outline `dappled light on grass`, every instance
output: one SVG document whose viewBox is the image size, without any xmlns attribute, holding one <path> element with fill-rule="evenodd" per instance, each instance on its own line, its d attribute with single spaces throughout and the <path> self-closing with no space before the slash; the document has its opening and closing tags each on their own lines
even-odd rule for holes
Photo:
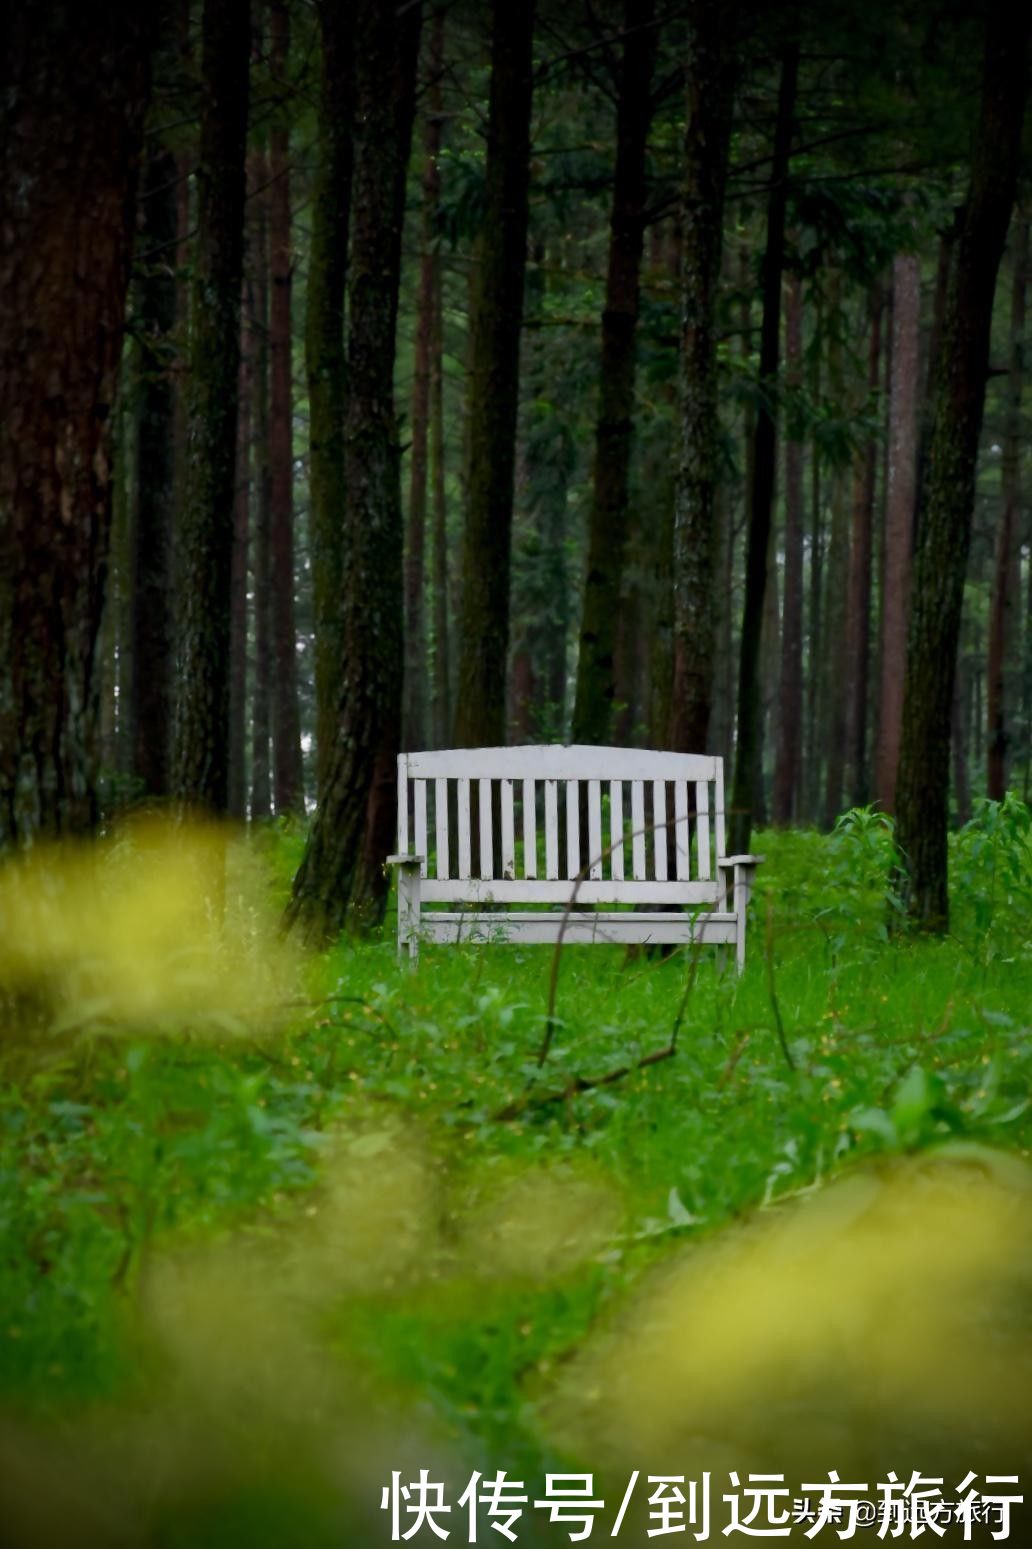
<svg viewBox="0 0 1032 1549">
<path fill-rule="evenodd" d="M 33 1031 L 32 1024 L 56 1034 L 95 1026 L 151 1032 L 199 1029 L 253 1035 L 281 1011 L 294 983 L 296 960 L 279 938 L 265 879 L 244 841 L 215 826 L 181 825 L 149 819 L 126 825 L 112 837 L 92 845 L 42 846 L 0 866 L 0 1029 L 9 1036 Z"/>
<path fill-rule="evenodd" d="M 541 1405 L 552 1440 L 609 1467 L 647 1465 L 650 1470 L 779 1470 L 800 1482 L 837 1467 L 842 1477 L 885 1478 L 884 1469 L 932 1471 L 1017 1469 L 1032 1428 L 1032 1170 L 1016 1159 L 980 1146 L 960 1144 L 859 1169 L 822 1189 L 734 1225 L 663 1263 L 608 1326 L 591 1338 Z"/>
</svg>

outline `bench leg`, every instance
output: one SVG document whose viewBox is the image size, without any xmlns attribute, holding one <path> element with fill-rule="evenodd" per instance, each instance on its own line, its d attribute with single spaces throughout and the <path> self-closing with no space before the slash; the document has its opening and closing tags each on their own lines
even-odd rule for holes
<svg viewBox="0 0 1032 1549">
<path fill-rule="evenodd" d="M 398 880 L 398 934 L 397 947 L 400 960 L 403 947 L 407 945 L 410 963 L 414 965 L 418 961 L 420 906 L 420 873 L 418 867 L 406 866 L 399 869 Z"/>
</svg>

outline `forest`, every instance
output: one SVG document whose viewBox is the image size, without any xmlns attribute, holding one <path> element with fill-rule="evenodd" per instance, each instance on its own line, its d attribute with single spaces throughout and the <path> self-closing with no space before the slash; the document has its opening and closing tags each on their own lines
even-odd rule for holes
<svg viewBox="0 0 1032 1549">
<path fill-rule="evenodd" d="M 680 1482 L 686 1531 L 739 1512 L 718 1481 L 776 1468 L 792 1485 L 839 1468 L 874 1500 L 919 1467 L 956 1503 L 977 1473 L 1020 1541 L 1018 1473 L 1032 1435 L 1032 1172 L 1032 517 L 1026 376 L 1032 199 L 1028 14 L 1006 0 L 918 0 L 909 7 L 806 0 L 32 0 L 0 24 L 0 1537 L 13 1544 L 326 1546 L 436 1536 L 427 1465 L 456 1542 L 491 1540 L 518 1479 L 526 1543 L 568 1542 L 572 1525 L 632 1538 L 669 1507 L 626 1481 Z M 416 969 L 395 960 L 399 753 L 531 746 L 716 755 L 727 772 L 728 850 L 763 854 L 740 979 L 694 948 L 431 946 Z M 574 1507 L 550 1501 L 563 1478 L 589 1481 Z"/>
</svg>

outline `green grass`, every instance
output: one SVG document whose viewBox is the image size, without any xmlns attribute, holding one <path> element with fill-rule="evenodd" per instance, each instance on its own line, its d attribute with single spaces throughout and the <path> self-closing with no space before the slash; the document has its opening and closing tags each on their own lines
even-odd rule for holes
<svg viewBox="0 0 1032 1549">
<path fill-rule="evenodd" d="M 390 919 L 381 940 L 337 949 L 308 966 L 307 1004 L 289 1010 L 275 1033 L 149 1039 L 146 1029 L 95 1029 L 38 1049 L 13 1039 L 3 1061 L 0 1095 L 0 1388 L 8 1415 L 44 1428 L 151 1402 L 168 1380 L 168 1357 L 140 1319 L 153 1266 L 169 1255 L 228 1242 L 272 1265 L 296 1261 L 311 1293 L 302 1311 L 330 1368 L 338 1359 L 369 1412 L 400 1416 L 476 1468 L 540 1469 L 552 1455 L 538 1424 L 535 1396 L 599 1321 L 620 1307 L 646 1267 L 763 1203 L 812 1186 L 870 1155 L 913 1149 L 959 1133 L 1021 1152 L 1032 1146 L 1032 947 L 1028 821 L 1014 804 L 986 810 L 954 843 L 955 934 L 944 941 L 906 940 L 886 931 L 887 834 L 871 814 L 854 814 L 833 837 L 763 833 L 754 847 L 768 857 L 757 889 L 745 977 L 719 976 L 710 952 L 693 969 L 688 954 L 630 960 L 617 948 L 566 948 L 561 959 L 555 1040 L 543 1070 L 535 1063 L 545 1024 L 550 949 L 425 949 L 416 972 L 396 964 Z M 400 1152 L 411 1174 L 395 1198 L 360 1201 L 326 1278 L 324 1243 L 306 1259 L 342 1155 L 354 1179 L 388 1178 Z M 210 1518 L 237 1522 L 209 1541 L 294 1542 L 280 1530 L 266 1540 L 245 1523 L 276 1516 L 242 1484 Z M 520 1180 L 546 1189 L 537 1236 L 533 1199 L 504 1243 L 491 1232 L 498 1199 L 519 1198 Z M 283 891 L 297 841 L 263 839 L 272 888 Z M 625 1066 L 631 1071 L 610 1085 L 543 1103 L 541 1097 Z M 160 1542 L 206 1542 L 202 1508 Z M 677 1055 L 637 1069 L 637 1061 L 667 1045 L 683 1004 Z M 326 1523 L 298 1510 L 290 1518 L 315 1544 Z M 565 1193 L 576 1203 L 570 1220 L 550 1221 Z M 366 1251 L 381 1233 L 391 1252 Z"/>
</svg>

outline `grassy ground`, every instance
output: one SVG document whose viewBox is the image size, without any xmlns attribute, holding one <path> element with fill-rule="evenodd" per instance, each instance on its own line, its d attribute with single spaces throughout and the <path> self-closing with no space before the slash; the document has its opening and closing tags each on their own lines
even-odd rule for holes
<svg viewBox="0 0 1032 1549">
<path fill-rule="evenodd" d="M 854 814 L 833 837 L 766 833 L 745 978 L 720 977 L 711 956 L 628 959 L 616 948 L 568 948 L 561 959 L 554 1044 L 539 1069 L 552 957 L 549 949 L 425 949 L 417 972 L 396 965 L 390 920 L 381 940 L 309 963 L 277 1019 L 176 1033 L 84 1013 L 68 1031 L 8 1036 L 0 1093 L 0 1379 L 6 1416 L 0 1448 L 29 1501 L 15 1525 L 35 1542 L 62 1541 L 64 1510 L 79 1519 L 88 1498 L 97 1542 L 118 1535 L 96 1501 L 96 1478 L 123 1476 L 128 1433 L 147 1455 L 135 1468 L 147 1481 L 116 1514 L 127 1543 L 335 1543 L 356 1511 L 368 1542 L 390 1537 L 375 1509 L 391 1445 L 400 1459 L 447 1457 L 458 1476 L 503 1467 L 523 1478 L 566 1462 L 593 1466 L 547 1424 L 550 1391 L 593 1330 L 618 1317 L 644 1275 L 740 1218 L 873 1159 L 909 1154 L 954 1136 L 1027 1154 L 1032 1141 L 1032 880 L 1026 811 L 990 806 L 954 843 L 955 935 L 944 941 L 906 941 L 886 931 L 887 834 L 870 815 Z M 281 897 L 298 841 L 269 835 L 260 842 L 263 887 Z M 351 1464 L 314 1462 L 306 1427 L 328 1418 Z M 197 1435 L 237 1438 L 219 1467 L 197 1460 Z M 67 1497 L 51 1517 L 39 1502 L 60 1463 Z M 577 1078 L 613 1080 L 579 1091 Z M 673 1057 L 638 1065 L 672 1044 Z M 340 1506 L 364 1489 L 364 1507 Z"/>
</svg>

